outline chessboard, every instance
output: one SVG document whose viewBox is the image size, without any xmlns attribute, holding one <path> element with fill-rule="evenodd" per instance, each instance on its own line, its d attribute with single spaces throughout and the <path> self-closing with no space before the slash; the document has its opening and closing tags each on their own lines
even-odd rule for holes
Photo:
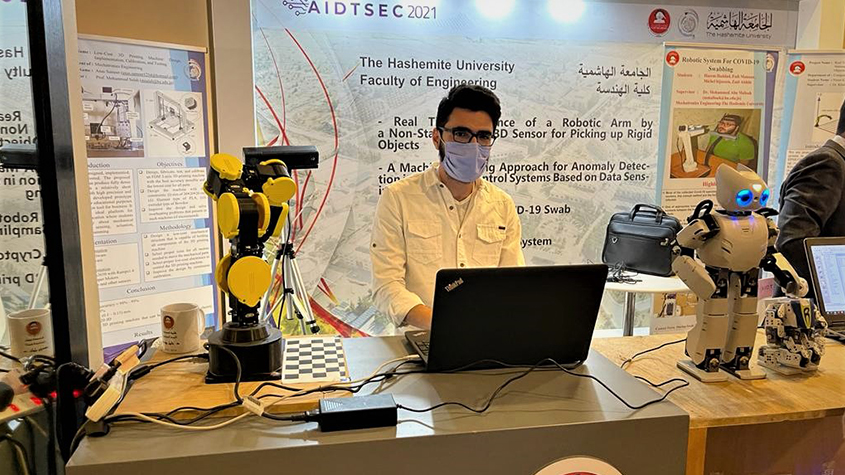
<svg viewBox="0 0 845 475">
<path fill-rule="evenodd" d="M 285 339 L 282 373 L 282 381 L 289 384 L 298 383 L 331 382 L 342 382 L 349 381 L 347 365 L 341 338 L 337 336 L 290 338 Z"/>
</svg>

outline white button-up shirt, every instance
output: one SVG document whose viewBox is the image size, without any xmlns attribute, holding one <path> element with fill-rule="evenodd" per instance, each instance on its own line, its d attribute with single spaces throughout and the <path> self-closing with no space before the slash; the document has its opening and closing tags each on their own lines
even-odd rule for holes
<svg viewBox="0 0 845 475">
<path fill-rule="evenodd" d="M 373 290 L 375 303 L 380 311 L 390 316 L 398 326 L 403 324 L 406 314 L 414 307 L 420 304 L 432 307 L 436 272 L 442 268 L 516 266 L 524 265 L 521 243 L 521 226 L 512 198 L 499 188 L 483 179 L 478 180 L 465 217 L 461 222 L 456 201 L 438 176 L 438 162 L 427 170 L 405 178 L 385 188 L 377 206 L 370 250 L 373 275 Z"/>
</svg>

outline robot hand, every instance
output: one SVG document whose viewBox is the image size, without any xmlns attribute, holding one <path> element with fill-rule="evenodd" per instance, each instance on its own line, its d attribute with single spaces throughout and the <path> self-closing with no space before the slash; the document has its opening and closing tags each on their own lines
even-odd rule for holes
<svg viewBox="0 0 845 475">
<path fill-rule="evenodd" d="M 785 287 L 784 292 L 789 296 L 795 298 L 799 298 L 804 296 L 808 293 L 809 287 L 807 281 L 803 277 L 798 277 L 796 281 L 789 282 Z"/>
</svg>

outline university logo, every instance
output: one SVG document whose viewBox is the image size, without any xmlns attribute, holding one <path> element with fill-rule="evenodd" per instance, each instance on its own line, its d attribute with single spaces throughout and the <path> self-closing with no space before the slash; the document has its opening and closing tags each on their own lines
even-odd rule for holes
<svg viewBox="0 0 845 475">
<path fill-rule="evenodd" d="M 33 321 L 26 325 L 26 331 L 29 335 L 34 336 L 38 335 L 41 331 L 42 330 L 42 326 L 39 322 Z"/>
<path fill-rule="evenodd" d="M 193 81 L 198 81 L 202 74 L 202 69 L 199 64 L 195 59 L 190 59 L 186 68 L 186 75 Z"/>
<path fill-rule="evenodd" d="M 677 65 L 680 61 L 680 56 L 678 52 L 673 50 L 666 54 L 666 62 L 669 66 L 673 67 Z"/>
<path fill-rule="evenodd" d="M 694 10 L 686 10 L 681 18 L 678 23 L 679 32 L 683 35 L 687 37 L 694 37 L 697 28 L 699 23 L 699 18 L 697 12 Z"/>
<path fill-rule="evenodd" d="M 670 16 L 667 10 L 660 8 L 652 11 L 648 19 L 648 26 L 651 32 L 656 36 L 663 36 L 669 29 L 671 21 Z"/>
<path fill-rule="evenodd" d="M 805 64 L 801 61 L 793 61 L 789 67 L 789 71 L 792 75 L 797 76 L 801 75 L 806 69 Z"/>
<path fill-rule="evenodd" d="M 534 475 L 622 475 L 617 469 L 608 463 L 591 457 L 572 457 L 565 459 L 559 460 L 546 466 Z"/>
</svg>

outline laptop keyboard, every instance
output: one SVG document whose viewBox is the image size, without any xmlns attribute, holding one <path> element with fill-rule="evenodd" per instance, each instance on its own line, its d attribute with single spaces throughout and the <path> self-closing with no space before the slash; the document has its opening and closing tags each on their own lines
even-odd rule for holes
<svg viewBox="0 0 845 475">
<path fill-rule="evenodd" d="M 419 351 L 423 357 L 427 357 L 429 353 L 429 342 L 427 341 L 418 341 L 417 340 L 416 345 Z"/>
</svg>

